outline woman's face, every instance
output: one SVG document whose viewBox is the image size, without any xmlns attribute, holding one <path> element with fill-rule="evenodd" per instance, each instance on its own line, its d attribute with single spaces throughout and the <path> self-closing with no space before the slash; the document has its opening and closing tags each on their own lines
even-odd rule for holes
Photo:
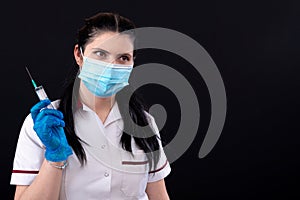
<svg viewBox="0 0 300 200">
<path fill-rule="evenodd" d="M 91 38 L 89 42 L 86 45 L 83 54 L 83 56 L 94 59 L 99 60 L 110 63 L 126 65 L 133 65 L 133 49 L 134 51 L 133 41 L 129 35 L 112 32 L 103 32 L 105 33 L 98 34 Z M 74 55 L 78 65 L 81 67 L 82 65 L 82 58 L 80 50 L 76 45 L 74 51 Z"/>
<path fill-rule="evenodd" d="M 76 61 L 81 69 L 83 62 L 83 56 L 94 59 L 109 63 L 119 64 L 124 65 L 134 65 L 133 54 L 134 47 L 132 38 L 126 34 L 122 34 L 114 32 L 102 32 L 101 34 L 97 34 L 91 38 L 89 40 L 85 45 L 85 50 L 81 53 L 78 45 L 75 45 L 74 52 L 74 56 Z M 80 85 L 80 97 L 82 102 L 84 102 L 92 108 L 94 108 L 95 101 L 95 97 L 85 86 L 81 80 Z M 109 98 L 101 98 L 96 99 L 111 99 Z"/>
</svg>

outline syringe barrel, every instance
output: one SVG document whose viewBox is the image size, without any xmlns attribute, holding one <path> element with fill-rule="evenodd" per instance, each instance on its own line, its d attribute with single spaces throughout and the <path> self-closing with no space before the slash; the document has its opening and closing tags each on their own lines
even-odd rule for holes
<svg viewBox="0 0 300 200">
<path fill-rule="evenodd" d="M 39 86 L 35 88 L 35 92 L 37 93 L 39 99 L 42 100 L 49 99 L 43 87 L 44 86 Z M 54 106 L 51 104 L 50 103 L 47 107 L 47 108 L 54 109 Z"/>
</svg>

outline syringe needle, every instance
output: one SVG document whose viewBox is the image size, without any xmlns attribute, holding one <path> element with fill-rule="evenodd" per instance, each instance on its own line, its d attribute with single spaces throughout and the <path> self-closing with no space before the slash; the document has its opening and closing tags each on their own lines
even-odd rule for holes
<svg viewBox="0 0 300 200">
<path fill-rule="evenodd" d="M 28 74 L 31 80 L 34 87 L 35 89 L 37 86 L 32 77 L 27 67 L 25 67 Z"/>
<path fill-rule="evenodd" d="M 34 87 L 36 93 L 39 99 L 42 100 L 49 99 L 42 85 L 41 85 L 37 87 L 37 86 L 32 77 L 27 67 L 25 67 L 28 74 Z M 52 103 L 48 105 L 47 108 L 55 109 L 55 108 L 52 104 Z"/>
<path fill-rule="evenodd" d="M 32 77 L 27 67 L 25 67 L 28 74 L 31 80 L 32 80 Z"/>
</svg>

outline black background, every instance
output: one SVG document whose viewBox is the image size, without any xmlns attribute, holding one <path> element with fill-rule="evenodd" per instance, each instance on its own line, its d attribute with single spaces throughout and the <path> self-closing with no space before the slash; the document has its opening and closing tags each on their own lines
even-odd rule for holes
<svg viewBox="0 0 300 200">
<path fill-rule="evenodd" d="M 83 19 L 100 11 L 115 11 L 133 20 L 138 27 L 149 26 L 162 27 L 179 31 L 191 37 L 204 47 L 218 67 L 226 87 L 228 111 L 224 128 L 221 137 L 213 150 L 205 158 L 199 159 L 198 153 L 209 123 L 210 111 L 209 95 L 201 76 L 195 77 L 186 62 L 174 55 L 153 50 L 146 51 L 138 59 L 138 63 L 157 62 L 170 65 L 182 71 L 193 86 L 198 95 L 201 112 L 200 127 L 197 136 L 189 149 L 177 160 L 171 164 L 172 172 L 165 180 L 171 199 L 219 199 L 223 197 L 233 199 L 273 199 L 277 197 L 284 199 L 295 199 L 300 197 L 299 185 L 299 147 L 300 141 L 298 124 L 299 96 L 299 41 L 300 1 L 226 1 L 222 0 L 206 1 L 132 1 L 38 1 L 34 2 L 24 1 L 9 1 L 1 7 L 1 92 L 2 118 L 1 161 L 2 199 L 13 198 L 14 187 L 9 185 L 15 148 L 20 127 L 31 106 L 38 101 L 27 75 L 24 67 L 28 66 L 36 80 L 45 87 L 49 97 L 53 99 L 59 98 L 63 82 L 69 68 L 74 63 L 72 53 L 76 31 L 83 23 Z M 162 136 L 170 141 L 176 132 L 179 107 L 173 95 L 165 88 L 154 85 L 140 89 L 149 103 L 161 103 L 173 115 L 162 131 Z"/>
</svg>

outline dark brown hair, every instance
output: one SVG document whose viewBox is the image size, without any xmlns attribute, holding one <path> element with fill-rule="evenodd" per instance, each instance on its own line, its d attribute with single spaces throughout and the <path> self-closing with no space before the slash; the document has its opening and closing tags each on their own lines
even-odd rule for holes
<svg viewBox="0 0 300 200">
<path fill-rule="evenodd" d="M 134 42 L 134 33 L 133 29 L 136 28 L 132 21 L 115 13 L 99 13 L 89 18 L 85 19 L 85 25 L 77 32 L 76 44 L 84 50 L 86 45 L 96 34 L 100 34 L 102 32 L 109 31 L 121 33 L 125 31 L 125 34 L 130 34 Z M 66 124 L 65 131 L 68 142 L 72 148 L 82 165 L 86 162 L 86 155 L 81 143 L 81 139 L 76 134 L 74 128 L 74 123 L 73 112 L 75 103 L 73 98 L 77 96 L 79 88 L 78 81 L 75 81 L 79 67 L 74 65 L 69 76 L 66 78 L 66 87 L 61 99 L 60 104 L 58 109 L 64 114 L 64 119 Z M 147 126 L 148 121 L 144 111 L 148 112 L 148 108 L 142 100 L 142 99 L 135 91 L 130 98 L 129 105 L 123 102 L 122 99 L 125 99 L 125 95 L 131 90 L 130 86 L 127 86 L 116 94 L 116 100 L 120 109 L 120 112 L 123 118 L 131 117 L 134 122 L 141 126 Z M 146 152 L 150 165 L 150 169 L 157 164 L 159 157 L 159 148 L 158 137 L 156 136 L 141 138 L 135 137 L 124 131 L 120 141 L 123 149 L 132 152 L 131 143 L 132 136 L 133 137 L 137 145 Z M 124 119 L 124 129 L 127 130 L 134 131 L 126 122 Z M 147 131 L 152 131 L 148 125 L 149 130 Z"/>
</svg>

